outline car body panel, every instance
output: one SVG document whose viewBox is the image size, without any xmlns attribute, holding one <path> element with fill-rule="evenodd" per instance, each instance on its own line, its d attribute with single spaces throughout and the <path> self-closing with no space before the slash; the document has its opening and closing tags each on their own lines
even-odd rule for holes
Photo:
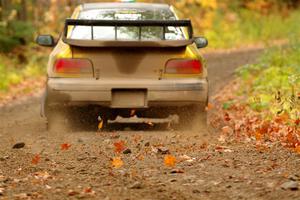
<svg viewBox="0 0 300 200">
<path fill-rule="evenodd" d="M 93 104 L 116 108 L 144 108 L 154 106 L 182 106 L 192 104 L 202 103 L 205 104 L 207 100 L 208 86 L 206 80 L 202 79 L 166 79 L 158 81 L 157 80 L 141 79 L 135 79 L 129 80 L 124 78 L 122 79 L 115 79 L 93 80 L 81 78 L 82 79 L 63 79 L 57 78 L 48 80 L 49 101 L 54 102 L 70 102 L 72 105 Z M 145 103 L 142 107 L 134 104 L 129 107 L 124 107 L 112 104 L 113 94 L 115 90 L 132 91 L 145 91 Z M 133 103 L 136 99 L 132 98 Z"/>
</svg>

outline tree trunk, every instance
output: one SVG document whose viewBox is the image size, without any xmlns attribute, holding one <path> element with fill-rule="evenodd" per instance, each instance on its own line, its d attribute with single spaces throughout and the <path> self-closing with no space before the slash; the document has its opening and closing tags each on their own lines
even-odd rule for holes
<svg viewBox="0 0 300 200">
<path fill-rule="evenodd" d="M 0 0 L 0 21 L 4 20 L 3 19 L 3 0 Z"/>
<path fill-rule="evenodd" d="M 8 15 L 10 11 L 10 0 L 0 0 L 1 2 L 1 10 L 2 8 L 1 12 L 1 16 L 2 20 L 6 20 L 6 18 Z"/>
<path fill-rule="evenodd" d="M 26 0 L 21 0 L 21 9 L 19 11 L 19 19 L 22 21 L 27 21 L 27 7 Z"/>
</svg>

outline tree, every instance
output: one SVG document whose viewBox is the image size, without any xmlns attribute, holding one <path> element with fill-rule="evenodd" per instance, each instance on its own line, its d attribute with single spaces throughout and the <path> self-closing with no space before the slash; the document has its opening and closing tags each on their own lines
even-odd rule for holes
<svg viewBox="0 0 300 200">
<path fill-rule="evenodd" d="M 26 0 L 21 0 L 21 5 L 19 11 L 19 20 L 23 21 L 27 21 L 27 5 Z"/>
</svg>

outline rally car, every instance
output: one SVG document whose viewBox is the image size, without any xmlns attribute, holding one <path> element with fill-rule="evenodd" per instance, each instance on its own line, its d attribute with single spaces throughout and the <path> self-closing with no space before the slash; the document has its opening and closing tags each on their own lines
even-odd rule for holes
<svg viewBox="0 0 300 200">
<path fill-rule="evenodd" d="M 166 4 L 132 3 L 88 3 L 80 5 L 76 8 L 71 18 L 65 20 L 65 26 L 60 38 L 56 41 L 51 35 L 40 35 L 37 39 L 38 45 L 54 47 L 48 62 L 46 91 L 42 103 L 41 115 L 46 117 L 50 126 L 57 117 L 55 111 L 64 111 L 71 107 L 89 107 L 94 114 L 87 117 L 82 114 L 76 117 L 87 119 L 97 120 L 100 118 L 106 125 L 108 120 L 113 120 L 118 116 L 127 117 L 136 116 L 142 118 L 163 118 L 175 114 L 179 116 L 179 123 L 187 127 L 193 124 L 206 124 L 206 108 L 208 100 L 208 90 L 207 67 L 204 59 L 198 50 L 207 46 L 208 42 L 204 37 L 194 37 L 191 21 L 180 19 L 174 7 Z M 200 116 L 195 122 L 196 116 Z"/>
</svg>

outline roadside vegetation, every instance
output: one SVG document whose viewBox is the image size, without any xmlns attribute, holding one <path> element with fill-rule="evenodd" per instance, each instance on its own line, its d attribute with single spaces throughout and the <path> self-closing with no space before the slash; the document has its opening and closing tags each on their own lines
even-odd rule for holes
<svg viewBox="0 0 300 200">
<path fill-rule="evenodd" d="M 279 47 L 266 51 L 264 55 L 260 59 L 258 64 L 244 66 L 237 71 L 240 78 L 241 76 L 242 84 L 246 86 L 246 87 L 241 88 L 241 94 L 247 94 L 249 97 L 247 101 L 253 110 L 259 111 L 269 110 L 272 116 L 279 114 L 286 113 L 293 119 L 298 119 L 300 115 L 299 105 L 300 101 L 300 45 L 299 41 L 293 41 L 289 46 L 283 47 Z"/>
<path fill-rule="evenodd" d="M 242 140 L 254 140 L 259 147 L 268 147 L 278 143 L 300 153 L 300 60 L 299 56 L 300 52 L 300 42 L 297 40 L 292 40 L 289 45 L 275 48 L 267 50 L 261 57 L 257 64 L 243 66 L 237 70 L 237 80 L 226 87 L 221 93 L 225 95 L 216 97 L 217 104 L 219 105 L 218 109 L 222 110 L 223 115 L 221 117 L 224 123 L 223 128 L 223 133 L 219 140 L 235 139 Z"/>
<path fill-rule="evenodd" d="M 29 79 L 34 79 L 39 77 L 45 73 L 46 69 L 45 64 L 47 60 L 46 52 L 40 48 L 35 47 L 31 46 L 19 48 L 9 54 L 0 54 L 0 91 L 4 92 L 8 90 L 10 86 L 21 84 L 24 80 Z"/>
</svg>

